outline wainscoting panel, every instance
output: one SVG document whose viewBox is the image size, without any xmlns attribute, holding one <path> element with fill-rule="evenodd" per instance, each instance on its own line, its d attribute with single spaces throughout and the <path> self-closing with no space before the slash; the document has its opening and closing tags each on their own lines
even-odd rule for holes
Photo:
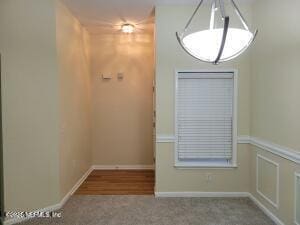
<svg viewBox="0 0 300 225">
<path fill-rule="evenodd" d="M 280 207 L 279 206 L 279 164 L 263 156 L 259 155 L 257 157 L 257 182 L 256 180 L 257 190 L 258 194 L 276 208 Z"/>
</svg>

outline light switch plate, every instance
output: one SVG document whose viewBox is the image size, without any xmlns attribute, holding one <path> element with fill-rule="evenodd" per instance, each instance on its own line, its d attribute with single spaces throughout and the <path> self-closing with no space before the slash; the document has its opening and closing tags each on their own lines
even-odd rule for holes
<svg viewBox="0 0 300 225">
<path fill-rule="evenodd" d="M 102 74 L 102 79 L 112 79 L 112 76 L 109 74 Z"/>
</svg>

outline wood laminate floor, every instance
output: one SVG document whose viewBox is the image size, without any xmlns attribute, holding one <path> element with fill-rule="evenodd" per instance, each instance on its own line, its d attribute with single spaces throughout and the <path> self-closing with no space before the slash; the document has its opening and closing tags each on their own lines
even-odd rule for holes
<svg viewBox="0 0 300 225">
<path fill-rule="evenodd" d="M 154 170 L 94 170 L 83 183 L 78 189 L 75 193 L 75 195 L 154 195 Z"/>
</svg>

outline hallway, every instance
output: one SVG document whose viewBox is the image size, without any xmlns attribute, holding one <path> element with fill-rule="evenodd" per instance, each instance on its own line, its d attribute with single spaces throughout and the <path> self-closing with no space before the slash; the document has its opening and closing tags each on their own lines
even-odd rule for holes
<svg viewBox="0 0 300 225">
<path fill-rule="evenodd" d="M 154 195 L 154 170 L 94 170 L 83 183 L 76 192 L 75 195 Z"/>
</svg>

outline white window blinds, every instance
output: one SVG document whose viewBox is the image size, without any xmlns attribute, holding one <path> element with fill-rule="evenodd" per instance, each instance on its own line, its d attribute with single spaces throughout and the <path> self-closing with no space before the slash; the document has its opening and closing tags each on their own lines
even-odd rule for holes
<svg viewBox="0 0 300 225">
<path fill-rule="evenodd" d="M 178 161 L 216 160 L 231 160 L 233 152 L 232 148 L 233 142 L 233 114 L 234 92 L 234 84 L 233 73 L 178 73 L 176 104 L 177 136 L 177 147 Z"/>
</svg>

